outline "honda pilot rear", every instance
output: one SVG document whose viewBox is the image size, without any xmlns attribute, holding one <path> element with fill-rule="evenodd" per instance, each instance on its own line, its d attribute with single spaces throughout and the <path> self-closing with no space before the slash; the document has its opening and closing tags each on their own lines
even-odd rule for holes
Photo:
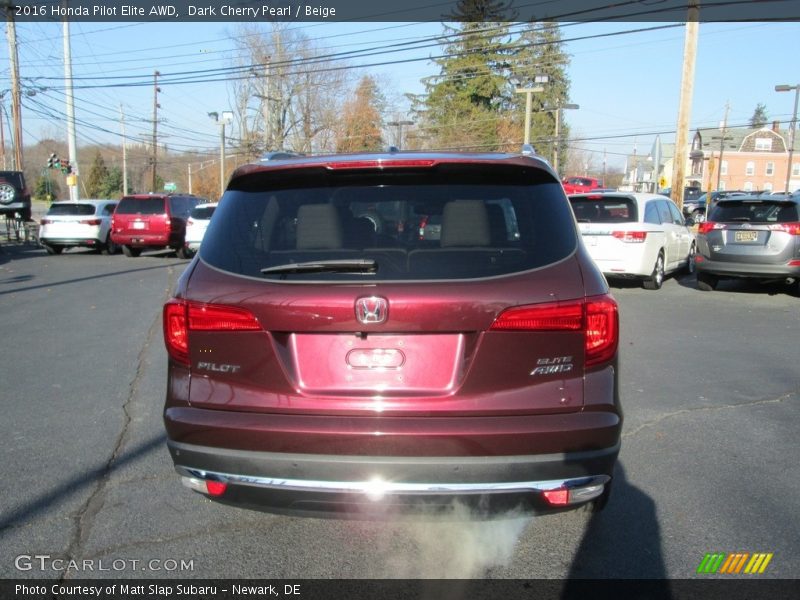
<svg viewBox="0 0 800 600">
<path fill-rule="evenodd" d="M 617 380 L 618 315 L 604 278 L 585 251 L 561 183 L 544 161 L 526 155 L 396 154 L 301 157 L 242 167 L 234 173 L 194 260 L 180 279 L 175 297 L 164 306 L 164 333 L 169 356 L 169 379 L 164 417 L 173 463 L 188 487 L 221 501 L 281 511 L 359 515 L 462 501 L 490 507 L 512 505 L 539 512 L 587 504 L 600 508 L 607 500 L 620 441 L 621 418 Z M 420 235 L 421 220 L 441 222 L 437 235 Z"/>
</svg>

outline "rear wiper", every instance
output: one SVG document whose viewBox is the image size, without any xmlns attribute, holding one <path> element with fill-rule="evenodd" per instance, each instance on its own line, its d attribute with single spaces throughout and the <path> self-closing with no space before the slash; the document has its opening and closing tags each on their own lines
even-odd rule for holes
<svg viewBox="0 0 800 600">
<path fill-rule="evenodd" d="M 261 269 L 261 274 L 276 274 L 309 273 L 321 272 L 373 274 L 377 272 L 378 264 L 374 259 L 339 259 L 337 260 L 330 260 L 312 261 L 274 266 Z"/>
<path fill-rule="evenodd" d="M 751 219 L 750 217 L 737 217 L 729 219 L 732 221 L 748 222 L 752 220 Z"/>
</svg>

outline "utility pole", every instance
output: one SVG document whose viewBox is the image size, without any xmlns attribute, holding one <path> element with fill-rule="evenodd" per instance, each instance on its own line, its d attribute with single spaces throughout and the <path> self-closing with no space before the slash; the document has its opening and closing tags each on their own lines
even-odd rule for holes
<svg viewBox="0 0 800 600">
<path fill-rule="evenodd" d="M 3 113 L 5 109 L 4 100 L 4 93 L 0 93 L 0 152 L 2 155 L 2 166 L 3 170 L 7 169 L 6 159 L 5 144 L 5 136 L 3 126 Z"/>
<path fill-rule="evenodd" d="M 579 104 L 564 104 L 554 108 L 555 114 L 555 126 L 553 150 L 553 167 L 556 172 L 556 174 L 560 176 L 559 171 L 559 158 L 560 136 L 561 112 L 565 109 L 579 109 Z"/>
<path fill-rule="evenodd" d="M 157 84 L 157 81 L 160 74 L 157 70 L 154 73 L 154 89 L 153 112 L 153 123 L 152 146 L 152 176 L 151 191 L 156 193 L 157 183 L 157 124 L 158 120 L 157 115 L 158 108 L 160 108 L 160 104 L 158 102 L 158 93 L 161 91 Z"/>
<path fill-rule="evenodd" d="M 23 148 L 21 114 L 21 97 L 19 81 L 19 73 L 16 34 L 13 8 L 8 4 L 6 9 L 7 19 L 7 36 L 9 48 L 9 53 L 11 74 L 11 99 L 12 117 L 14 129 L 13 141 L 14 151 L 14 167 L 18 170 L 23 170 Z"/>
<path fill-rule="evenodd" d="M 791 184 L 792 166 L 794 151 L 795 133 L 797 126 L 798 105 L 800 98 L 800 83 L 793 86 L 784 84 L 775 86 L 775 91 L 782 92 L 795 91 L 794 109 L 789 132 L 788 151 L 788 160 L 786 180 L 784 192 L 788 194 L 791 193 L 790 184 Z"/>
<path fill-rule="evenodd" d="M 193 193 L 192 184 L 192 167 L 191 163 L 188 163 L 188 193 L 191 194 Z"/>
<path fill-rule="evenodd" d="M 401 121 L 392 121 L 387 123 L 387 125 L 396 128 L 395 139 L 395 144 L 398 149 L 403 149 L 403 125 L 413 125 L 415 122 L 408 120 L 403 120 Z"/>
<path fill-rule="evenodd" d="M 216 112 L 209 112 L 208 116 L 216 121 L 220 127 L 220 134 L 221 138 L 220 143 L 220 197 L 224 194 L 225 186 L 225 125 L 233 123 L 233 112 L 229 111 L 223 111 L 221 113 L 214 111 Z"/>
<path fill-rule="evenodd" d="M 79 189 L 77 183 L 78 168 L 74 105 L 73 84 L 72 76 L 70 34 L 69 21 L 65 18 L 63 22 L 63 37 L 66 105 L 67 129 L 69 164 L 74 168 L 74 174 L 67 174 L 67 182 L 69 190 L 70 200 L 75 201 L 79 199 Z"/>
<path fill-rule="evenodd" d="M 699 13 L 698 0 L 690 0 L 685 31 L 684 56 L 675 146 L 674 165 L 674 171 L 672 181 L 671 198 L 682 211 L 685 174 L 688 155 L 688 135 L 695 70 L 699 24 Z"/>
<path fill-rule="evenodd" d="M 127 155 L 126 148 L 127 144 L 126 139 L 123 106 L 120 102 L 120 118 L 122 141 L 122 155 L 123 187 L 123 196 L 128 196 L 127 162 Z"/>
<path fill-rule="evenodd" d="M 524 133 L 524 139 L 523 143 L 527 146 L 530 142 L 530 130 L 532 106 L 532 93 L 540 93 L 544 91 L 544 86 L 540 84 L 549 83 L 549 75 L 535 75 L 534 80 L 535 86 L 522 88 L 518 87 L 515 90 L 516 93 L 525 93 L 526 95 L 525 126 Z"/>
<path fill-rule="evenodd" d="M 720 189 L 722 166 L 725 139 L 726 135 L 728 115 L 729 113 L 730 103 L 726 102 L 724 119 L 722 125 L 722 129 L 720 141 L 719 163 L 718 166 L 716 184 L 716 190 Z M 707 202 L 707 213 L 710 208 L 710 202 Z"/>
</svg>

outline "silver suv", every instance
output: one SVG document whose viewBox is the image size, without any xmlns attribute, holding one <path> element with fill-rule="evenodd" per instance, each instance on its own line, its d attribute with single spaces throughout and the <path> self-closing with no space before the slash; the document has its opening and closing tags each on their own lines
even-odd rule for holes
<svg viewBox="0 0 800 600">
<path fill-rule="evenodd" d="M 705 291 L 714 290 L 720 278 L 750 278 L 768 281 L 791 280 L 800 293 L 800 196 L 749 196 L 730 197 L 719 201 L 712 209 L 708 220 L 700 224 L 698 231 L 696 264 L 698 288 Z"/>
</svg>

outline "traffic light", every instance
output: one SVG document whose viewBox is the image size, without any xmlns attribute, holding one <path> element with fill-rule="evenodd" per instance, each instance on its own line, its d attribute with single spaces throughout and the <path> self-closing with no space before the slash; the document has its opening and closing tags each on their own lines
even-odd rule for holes
<svg viewBox="0 0 800 600">
<path fill-rule="evenodd" d="M 65 160 L 60 162 L 60 168 L 63 174 L 68 175 L 72 173 L 72 167 L 69 162 L 68 160 Z"/>
<path fill-rule="evenodd" d="M 49 169 L 58 168 L 59 160 L 56 154 L 52 153 L 49 157 L 48 159 L 47 166 Z"/>
</svg>

